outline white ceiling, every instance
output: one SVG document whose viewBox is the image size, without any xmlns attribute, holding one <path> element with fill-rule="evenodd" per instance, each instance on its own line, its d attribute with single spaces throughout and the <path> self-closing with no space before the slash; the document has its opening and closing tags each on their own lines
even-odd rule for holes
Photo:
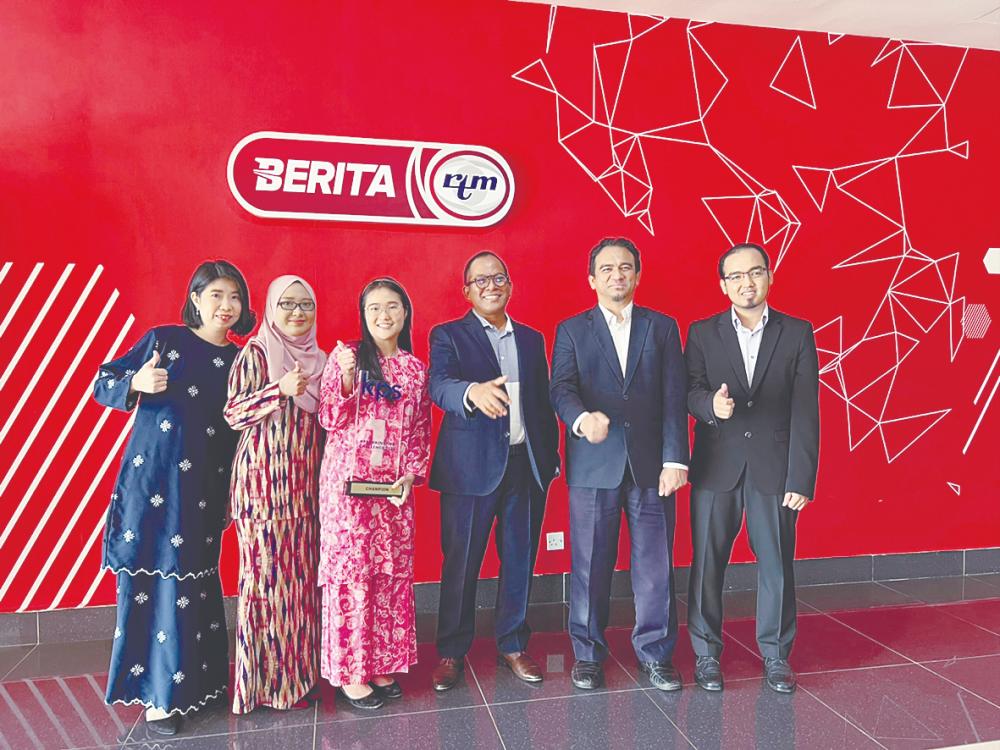
<svg viewBox="0 0 1000 750">
<path fill-rule="evenodd" d="M 674 17 L 697 20 L 843 34 L 871 36 L 1000 50 L 1000 0 L 646 0 L 560 0 L 557 5 Z M 537 0 L 517 0 L 549 5 L 554 3 Z"/>
</svg>

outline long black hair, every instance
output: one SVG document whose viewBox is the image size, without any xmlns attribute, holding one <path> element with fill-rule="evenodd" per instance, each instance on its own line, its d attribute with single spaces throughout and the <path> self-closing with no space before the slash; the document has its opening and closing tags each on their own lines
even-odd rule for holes
<svg viewBox="0 0 1000 750">
<path fill-rule="evenodd" d="M 390 277 L 380 277 L 369 282 L 361 292 L 359 299 L 361 337 L 357 357 L 357 371 L 367 371 L 370 378 L 374 380 L 385 380 L 378 356 L 378 349 L 368 328 L 365 310 L 365 301 L 368 294 L 377 289 L 387 289 L 397 294 L 401 299 L 406 315 L 398 340 L 398 347 L 412 354 L 412 339 L 411 335 L 413 316 L 412 304 L 405 290 L 399 282 Z"/>
<path fill-rule="evenodd" d="M 194 330 L 202 326 L 200 314 L 191 299 L 192 292 L 200 296 L 208 285 L 220 278 L 229 279 L 237 285 L 242 303 L 240 316 L 231 329 L 234 334 L 241 336 L 248 334 L 253 330 L 257 316 L 251 308 L 248 286 L 241 272 L 230 262 L 220 259 L 213 261 L 205 261 L 197 267 L 190 280 L 181 313 L 183 323 Z"/>
</svg>

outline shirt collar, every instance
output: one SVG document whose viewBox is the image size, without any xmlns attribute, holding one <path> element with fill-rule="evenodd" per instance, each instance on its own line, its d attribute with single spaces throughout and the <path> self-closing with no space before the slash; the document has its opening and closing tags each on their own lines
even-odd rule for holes
<svg viewBox="0 0 1000 750">
<path fill-rule="evenodd" d="M 769 309 L 766 302 L 765 303 L 761 319 L 751 333 L 761 329 L 767 324 L 768 320 Z M 735 307 L 731 307 L 731 316 L 734 327 L 738 331 L 744 327 L 737 314 Z"/>
<path fill-rule="evenodd" d="M 502 335 L 505 335 L 513 332 L 513 323 L 512 319 L 509 315 L 506 315 L 506 323 L 502 329 L 497 329 L 487 320 L 476 311 L 473 308 L 472 312 L 484 328 L 492 328 Z"/>
<path fill-rule="evenodd" d="M 634 303 L 630 302 L 622 311 L 621 314 L 623 319 L 621 323 L 619 323 L 616 314 L 601 305 L 599 305 L 601 311 L 609 327 L 611 326 L 613 322 L 617 325 L 625 325 L 629 323 L 633 312 Z"/>
</svg>

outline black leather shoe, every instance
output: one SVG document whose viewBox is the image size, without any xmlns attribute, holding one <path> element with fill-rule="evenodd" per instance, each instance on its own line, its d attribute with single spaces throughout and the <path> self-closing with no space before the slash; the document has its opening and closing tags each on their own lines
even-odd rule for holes
<svg viewBox="0 0 1000 750">
<path fill-rule="evenodd" d="M 341 694 L 353 707 L 364 710 L 375 710 L 383 707 L 383 701 L 378 692 L 374 690 L 365 696 L 358 698 L 350 698 L 342 687 L 338 689 Z"/>
<path fill-rule="evenodd" d="M 764 674 L 767 684 L 771 689 L 781 693 L 792 693 L 796 687 L 796 677 L 787 660 L 776 658 L 766 658 L 764 665 Z"/>
<path fill-rule="evenodd" d="M 401 687 L 398 682 L 394 680 L 392 683 L 384 686 L 380 686 L 373 682 L 368 684 L 383 698 L 394 699 L 402 698 L 403 693 Z"/>
<path fill-rule="evenodd" d="M 574 664 L 571 673 L 571 678 L 574 686 L 581 689 L 595 689 L 601 687 L 604 683 L 604 676 L 601 664 L 597 662 L 581 660 L 577 660 Z"/>
<path fill-rule="evenodd" d="M 148 732 L 163 736 L 174 736 L 178 733 L 181 723 L 181 715 L 174 713 L 162 719 L 152 720 L 147 719 L 146 724 Z"/>
<path fill-rule="evenodd" d="M 723 690 L 723 678 L 720 663 L 716 657 L 708 656 L 699 656 L 696 658 L 695 673 L 695 678 L 696 682 L 702 689 L 715 692 Z"/>
<path fill-rule="evenodd" d="M 639 664 L 639 671 L 647 675 L 653 687 L 665 691 L 676 691 L 682 689 L 682 681 L 679 671 L 669 662 L 660 663 L 652 662 L 643 662 Z"/>
</svg>

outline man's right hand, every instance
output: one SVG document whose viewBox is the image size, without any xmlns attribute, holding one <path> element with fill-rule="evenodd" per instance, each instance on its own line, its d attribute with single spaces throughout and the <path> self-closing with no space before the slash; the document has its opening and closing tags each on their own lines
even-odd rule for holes
<svg viewBox="0 0 1000 750">
<path fill-rule="evenodd" d="M 496 419 L 507 414 L 507 407 L 510 403 L 510 398 L 503 386 L 507 380 L 507 376 L 501 376 L 493 380 L 472 385 L 468 393 L 468 400 L 486 416 L 492 419 Z"/>
<path fill-rule="evenodd" d="M 717 392 L 713 395 L 713 410 L 716 417 L 722 420 L 725 420 L 731 417 L 734 411 L 734 401 L 730 396 L 727 384 L 723 383 Z"/>
<path fill-rule="evenodd" d="M 583 420 L 580 425 L 580 430 L 584 437 L 592 444 L 597 444 L 603 442 L 608 436 L 610 421 L 608 417 L 603 413 L 599 411 L 595 411 L 589 413 Z"/>
</svg>

